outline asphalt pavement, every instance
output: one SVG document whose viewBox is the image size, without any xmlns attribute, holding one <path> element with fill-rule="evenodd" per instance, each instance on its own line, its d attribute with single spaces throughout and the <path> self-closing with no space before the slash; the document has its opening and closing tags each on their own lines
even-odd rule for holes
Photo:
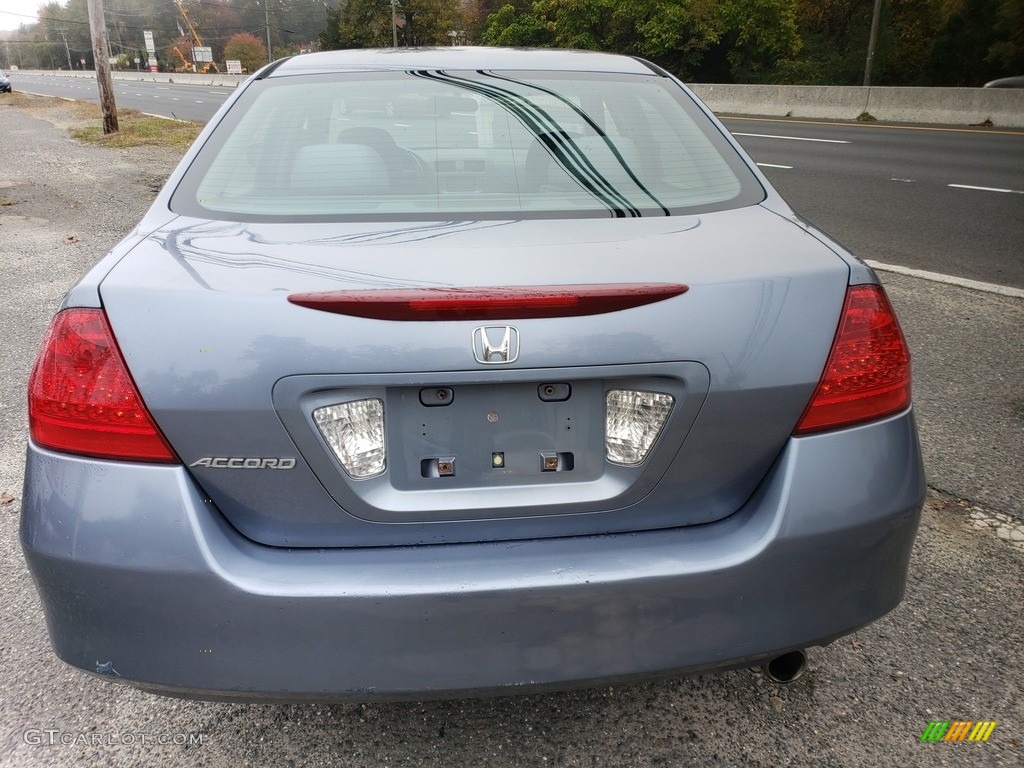
<svg viewBox="0 0 1024 768">
<path fill-rule="evenodd" d="M 19 550 L 17 534 L 26 433 L 24 386 L 40 338 L 64 291 L 134 224 L 176 159 L 171 151 L 156 149 L 112 150 L 76 144 L 48 121 L 63 121 L 60 108 L 27 114 L 0 105 L 0 134 L 17 149 L 0 167 L 0 322 L 4 330 L 0 390 L 0 720 L 0 766 L 295 766 L 303 765 L 520 766 L 1017 766 L 1024 763 L 1024 660 L 1019 650 L 1024 631 L 1024 543 L 1011 541 L 1024 514 L 1024 405 L 1018 384 L 1024 361 L 1021 334 L 1024 300 L 883 272 L 914 352 L 916 406 L 932 489 L 914 552 L 906 600 L 893 614 L 825 649 L 812 649 L 809 673 L 788 688 L 775 686 L 754 670 L 538 696 L 400 704 L 242 705 L 179 701 L 146 694 L 71 670 L 53 657 L 37 597 Z M 922 731 L 935 720 L 994 720 L 998 725 L 986 743 L 922 743 Z M 188 619 L 188 599 L 168 608 Z M 869 249 L 863 257 L 893 260 Z M 987 523 L 1010 520 L 998 531 Z"/>
<path fill-rule="evenodd" d="M 113 80 L 115 101 L 118 107 L 185 120 L 206 122 L 235 89 L 231 87 L 144 82 L 144 81 Z M 14 73 L 17 91 L 81 100 L 99 102 L 97 82 L 93 78 Z"/>
<path fill-rule="evenodd" d="M 865 259 L 1024 289 L 1024 132 L 983 129 L 939 129 L 924 127 L 861 125 L 725 118 L 726 125 L 796 211 L 831 234 Z"/>
</svg>

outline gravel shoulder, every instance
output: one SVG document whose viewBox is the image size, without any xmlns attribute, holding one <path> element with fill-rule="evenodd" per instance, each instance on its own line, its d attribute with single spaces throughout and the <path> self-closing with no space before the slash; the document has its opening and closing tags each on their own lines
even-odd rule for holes
<svg viewBox="0 0 1024 768">
<path fill-rule="evenodd" d="M 1005 511 L 994 492 L 991 506 L 936 492 L 930 495 L 914 553 L 906 601 L 888 617 L 826 648 L 810 650 L 810 672 L 790 687 L 774 686 L 753 670 L 557 694 L 441 702 L 351 705 L 238 705 L 180 701 L 153 696 L 97 679 L 66 667 L 52 655 L 40 606 L 20 551 L 17 534 L 26 430 L 24 388 L 39 339 L 66 289 L 131 228 L 179 157 L 179 151 L 148 147 L 120 151 L 83 145 L 68 139 L 65 128 L 78 120 L 71 106 L 59 104 L 48 108 L 17 109 L 0 105 L 0 135 L 15 149 L 0 169 L 0 225 L 0 325 L 3 329 L 3 364 L 0 368 L 0 494 L 15 496 L 0 512 L 0 766 L 567 766 L 1018 766 L 1024 763 L 1024 660 L 1020 651 L 1024 628 L 1024 547 L 1002 538 L 983 521 Z M 976 314 L 987 298 L 944 286 L 941 301 L 909 278 L 898 278 L 894 302 L 923 295 L 954 329 L 966 302 Z M 994 720 L 999 723 L 988 743 L 920 743 L 920 735 L 930 720 Z M 925 346 L 916 346 L 918 371 L 931 375 Z M 947 417 L 922 413 L 922 423 Z"/>
</svg>

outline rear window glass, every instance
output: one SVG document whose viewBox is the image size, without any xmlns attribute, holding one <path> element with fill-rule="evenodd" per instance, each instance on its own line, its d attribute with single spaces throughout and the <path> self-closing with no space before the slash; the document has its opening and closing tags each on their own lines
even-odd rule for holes
<svg viewBox="0 0 1024 768">
<path fill-rule="evenodd" d="M 172 208 L 178 213 L 216 219 L 265 221 L 632 216 L 688 214 L 752 204 L 764 198 L 760 185 L 718 130 L 672 80 L 657 76 L 563 73 L 417 72 L 272 77 L 250 84 L 201 150 L 172 197 Z"/>
</svg>

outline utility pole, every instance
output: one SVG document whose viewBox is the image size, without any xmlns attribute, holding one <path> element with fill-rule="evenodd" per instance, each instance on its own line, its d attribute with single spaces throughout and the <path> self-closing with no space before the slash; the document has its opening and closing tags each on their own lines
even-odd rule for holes
<svg viewBox="0 0 1024 768">
<path fill-rule="evenodd" d="M 397 35 L 396 5 L 396 0 L 391 0 L 392 20 L 393 47 L 398 48 Z"/>
<path fill-rule="evenodd" d="M 269 19 L 269 0 L 263 0 L 265 11 L 266 37 L 267 39 L 268 64 L 273 61 L 273 55 L 271 41 Z"/>
<path fill-rule="evenodd" d="M 866 61 L 863 87 L 870 87 L 872 66 L 875 49 L 880 18 L 881 4 L 881 0 L 875 0 Z"/>
<path fill-rule="evenodd" d="M 87 0 L 88 10 L 96 73 L 103 119 L 103 128 L 104 134 L 110 134 L 118 131 L 118 121 L 109 61 L 109 48 L 104 18 L 103 0 Z"/>
<path fill-rule="evenodd" d="M 60 33 L 63 39 L 64 44 L 68 62 L 69 70 L 73 70 L 73 66 L 71 60 L 69 48 L 65 32 L 61 29 Z"/>
</svg>

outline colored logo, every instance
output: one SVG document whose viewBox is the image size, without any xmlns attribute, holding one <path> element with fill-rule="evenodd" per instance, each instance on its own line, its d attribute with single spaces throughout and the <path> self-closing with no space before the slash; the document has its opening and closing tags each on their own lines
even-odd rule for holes
<svg viewBox="0 0 1024 768">
<path fill-rule="evenodd" d="M 933 721 L 928 724 L 920 738 L 920 742 L 961 742 L 965 741 L 974 742 L 987 742 L 998 723 L 995 721 Z"/>
</svg>

